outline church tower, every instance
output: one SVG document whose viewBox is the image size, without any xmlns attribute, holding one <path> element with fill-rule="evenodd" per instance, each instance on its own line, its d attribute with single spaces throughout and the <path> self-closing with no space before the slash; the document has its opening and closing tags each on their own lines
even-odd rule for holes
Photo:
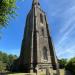
<svg viewBox="0 0 75 75">
<path fill-rule="evenodd" d="M 27 16 L 25 29 L 24 34 L 24 38 L 23 36 L 21 51 L 19 59 L 19 64 L 22 68 L 20 69 L 26 71 L 24 72 L 29 72 L 34 71 L 32 72 L 41 71 L 45 70 L 50 72 L 50 75 L 53 75 L 54 72 L 53 72 L 55 69 L 56 73 L 54 74 L 59 75 L 58 65 L 57 58 L 55 54 L 54 48 L 52 42 L 51 37 L 49 31 L 47 19 L 45 13 L 41 8 L 39 3 L 38 0 L 33 0 L 32 7 L 30 11 Z"/>
</svg>

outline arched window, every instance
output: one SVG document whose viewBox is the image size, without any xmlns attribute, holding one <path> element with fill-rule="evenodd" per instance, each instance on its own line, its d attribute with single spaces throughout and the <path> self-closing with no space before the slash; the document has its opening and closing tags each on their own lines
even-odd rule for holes
<svg viewBox="0 0 75 75">
<path fill-rule="evenodd" d="M 47 49 L 45 46 L 43 49 L 43 56 L 44 60 L 48 60 Z"/>
<path fill-rule="evenodd" d="M 40 14 L 40 22 L 43 23 L 43 16 L 44 15 Z"/>
</svg>

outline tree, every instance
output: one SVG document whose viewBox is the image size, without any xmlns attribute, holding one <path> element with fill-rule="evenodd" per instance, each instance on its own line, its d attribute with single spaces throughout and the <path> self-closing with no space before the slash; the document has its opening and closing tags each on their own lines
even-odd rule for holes
<svg viewBox="0 0 75 75">
<path fill-rule="evenodd" d="M 11 66 L 16 59 L 17 59 L 17 56 L 15 55 L 10 55 L 12 54 L 9 55 L 0 51 L 0 71 L 9 70 L 10 70 Z"/>
<path fill-rule="evenodd" d="M 10 17 L 14 17 L 14 14 L 16 14 L 15 10 L 16 8 L 16 0 L 0 0 L 0 28 L 5 27 L 7 24 L 8 26 L 8 23 L 10 19 Z"/>
<path fill-rule="evenodd" d="M 17 56 L 15 55 L 10 55 L 12 54 L 8 55 L 8 60 L 9 58 L 7 65 L 7 70 L 11 70 L 11 67 L 16 59 L 17 59 Z"/>
<path fill-rule="evenodd" d="M 4 63 L 8 63 L 8 55 L 5 53 L 0 52 L 0 61 L 2 61 Z"/>
<path fill-rule="evenodd" d="M 4 60 L 3 59 L 2 57 L 3 57 L 1 50 L 0 53 L 0 61 Z"/>
<path fill-rule="evenodd" d="M 64 69 L 67 63 L 67 59 L 62 59 L 58 60 L 59 62 L 59 66 L 62 70 L 63 67 Z"/>
<path fill-rule="evenodd" d="M 73 58 L 71 58 L 68 62 L 66 66 L 66 69 L 70 71 L 71 71 L 72 75 L 75 75 L 75 57 Z"/>
<path fill-rule="evenodd" d="M 5 53 L 3 53 L 3 63 L 8 63 L 8 55 Z"/>
</svg>

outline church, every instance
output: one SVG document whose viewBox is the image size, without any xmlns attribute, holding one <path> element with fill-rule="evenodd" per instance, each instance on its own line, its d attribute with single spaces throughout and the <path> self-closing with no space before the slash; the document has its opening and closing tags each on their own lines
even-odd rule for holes
<svg viewBox="0 0 75 75">
<path fill-rule="evenodd" d="M 59 66 L 56 54 L 55 53 L 55 52 L 52 41 L 49 30 L 47 19 L 45 12 L 42 10 L 40 4 L 38 0 L 33 0 L 31 9 L 28 14 L 27 16 L 25 29 L 24 32 L 24 36 L 22 42 L 21 50 L 20 55 L 18 61 L 18 63 L 20 71 L 25 71 L 23 72 L 29 73 L 34 72 L 34 73 L 38 72 L 45 71 L 49 74 L 46 75 L 60 75 L 59 72 Z"/>
</svg>

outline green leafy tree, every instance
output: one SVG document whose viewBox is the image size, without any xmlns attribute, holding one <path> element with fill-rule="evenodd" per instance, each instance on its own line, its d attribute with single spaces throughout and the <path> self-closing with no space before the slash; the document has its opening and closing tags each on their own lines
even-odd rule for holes
<svg viewBox="0 0 75 75">
<path fill-rule="evenodd" d="M 5 27 L 7 24 L 8 26 L 8 23 L 11 17 L 14 17 L 14 14 L 16 14 L 15 10 L 16 8 L 16 0 L 0 0 L 0 28 Z"/>
<path fill-rule="evenodd" d="M 8 55 L 9 60 L 7 64 L 7 69 L 10 70 L 12 65 L 13 65 L 13 63 L 17 58 L 17 56 L 15 55 Z"/>
<path fill-rule="evenodd" d="M 3 57 L 2 59 L 3 55 L 1 51 L 0 52 L 0 61 L 4 60 L 3 59 Z"/>
<path fill-rule="evenodd" d="M 12 63 L 13 65 L 14 60 L 18 59 L 17 58 L 17 56 L 15 55 L 9 55 L 0 51 L 0 71 L 9 70 L 10 70 Z"/>
<path fill-rule="evenodd" d="M 59 62 L 59 66 L 62 70 L 63 67 L 64 69 L 67 63 L 67 59 L 62 59 L 58 60 Z"/>
<path fill-rule="evenodd" d="M 8 61 L 8 55 L 5 53 L 0 52 L 0 61 L 4 62 L 2 63 L 7 63 Z"/>
<path fill-rule="evenodd" d="M 70 71 L 71 71 L 72 75 L 75 75 L 75 57 L 73 58 L 71 58 L 68 62 L 66 66 L 66 69 Z"/>
<path fill-rule="evenodd" d="M 2 57 L 3 61 L 2 59 L 3 63 L 8 63 L 9 59 L 8 61 L 8 55 L 5 53 L 4 52 L 2 56 L 4 57 Z"/>
</svg>

